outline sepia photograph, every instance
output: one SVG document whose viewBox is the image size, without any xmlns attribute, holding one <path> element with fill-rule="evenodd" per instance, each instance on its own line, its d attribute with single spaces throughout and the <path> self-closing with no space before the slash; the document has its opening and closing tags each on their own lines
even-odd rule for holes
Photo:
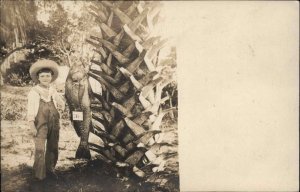
<svg viewBox="0 0 300 192">
<path fill-rule="evenodd" d="M 140 1 L 62 0 L 1 0 L 0 41 L 1 151 L 1 191 L 6 192 L 199 192 L 225 191 L 246 192 L 299 192 L 299 1 Z"/>
<path fill-rule="evenodd" d="M 44 191 L 84 191 L 88 192 L 105 191 L 123 192 L 162 191 L 177 192 L 179 187 L 178 137 L 177 130 L 178 114 L 176 46 L 164 25 L 169 20 L 166 10 L 169 3 L 158 1 L 8 1 L 1 1 L 1 181 L 1 191 L 39 192 Z"/>
</svg>

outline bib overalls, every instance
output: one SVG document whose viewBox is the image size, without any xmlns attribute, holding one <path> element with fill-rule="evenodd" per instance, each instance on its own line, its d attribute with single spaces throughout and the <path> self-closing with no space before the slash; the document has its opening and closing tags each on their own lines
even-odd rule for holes
<svg viewBox="0 0 300 192">
<path fill-rule="evenodd" d="M 35 119 L 35 124 L 37 132 L 35 139 L 35 158 L 33 168 L 34 176 L 39 179 L 44 179 L 46 176 L 46 172 L 53 172 L 58 159 L 58 151 L 59 131 L 60 127 L 59 120 L 59 114 L 54 104 L 52 96 L 51 97 L 51 101 L 47 102 L 43 100 L 39 92 L 40 97 L 38 113 Z"/>
</svg>

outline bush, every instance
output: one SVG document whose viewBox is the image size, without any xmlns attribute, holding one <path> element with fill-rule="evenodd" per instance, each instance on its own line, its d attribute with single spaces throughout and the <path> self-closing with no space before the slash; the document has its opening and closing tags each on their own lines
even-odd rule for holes
<svg viewBox="0 0 300 192">
<path fill-rule="evenodd" d="M 16 73 L 12 73 L 8 75 L 6 79 L 6 82 L 11 85 L 18 86 L 25 86 L 26 84 L 24 79 L 20 74 Z"/>
<path fill-rule="evenodd" d="M 20 87 L 16 87 L 8 85 L 5 85 L 1 87 L 1 120 L 8 120 L 12 121 L 17 120 L 26 120 L 27 108 L 27 95 L 29 91 L 31 88 L 31 86 Z M 69 109 L 67 106 L 63 112 L 61 109 L 58 109 L 61 115 L 61 119 L 65 119 L 68 120 L 69 118 Z"/>
<path fill-rule="evenodd" d="M 51 51 L 47 49 L 44 47 L 37 47 L 37 48 L 27 53 L 26 54 L 24 59 L 18 61 L 17 63 L 12 63 L 9 68 L 6 72 L 3 78 L 4 82 L 4 83 L 15 86 L 21 86 L 32 85 L 33 83 L 30 76 L 29 71 L 31 65 L 36 61 L 41 58 L 50 58 L 54 60 L 58 60 L 58 58 L 55 58 Z M 21 53 L 18 57 L 20 60 L 20 58 Z"/>
<path fill-rule="evenodd" d="M 8 120 L 12 121 L 17 120 L 25 120 L 26 118 L 26 101 L 21 101 L 16 97 L 7 97 L 3 98 L 2 96 L 1 103 L 1 120 Z"/>
<path fill-rule="evenodd" d="M 21 61 L 12 65 L 11 64 L 11 68 L 7 70 L 6 74 L 8 75 L 4 76 L 4 82 L 11 85 L 16 86 L 25 86 L 25 85 L 30 83 L 31 79 L 29 73 L 29 69 L 31 65 L 31 61 L 26 60 L 22 61 Z"/>
<path fill-rule="evenodd" d="M 163 89 L 162 98 L 168 95 L 166 94 L 168 93 L 172 100 L 172 106 L 174 107 L 178 107 L 178 92 L 177 83 L 175 82 L 173 82 L 169 84 Z M 170 106 L 167 104 L 170 102 L 166 102 L 166 104 L 169 108 Z"/>
<path fill-rule="evenodd" d="M 69 120 L 70 116 L 69 113 L 69 109 L 67 106 L 63 112 L 61 109 L 58 109 L 58 110 L 60 114 L 60 118 L 65 120 Z"/>
</svg>

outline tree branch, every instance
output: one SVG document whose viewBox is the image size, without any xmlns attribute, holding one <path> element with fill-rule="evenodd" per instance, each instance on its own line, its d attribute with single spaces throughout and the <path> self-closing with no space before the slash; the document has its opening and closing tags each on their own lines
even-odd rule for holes
<svg viewBox="0 0 300 192">
<path fill-rule="evenodd" d="M 15 52 L 23 49 L 30 49 L 35 47 L 38 45 L 35 43 L 29 43 L 31 44 L 26 44 L 20 47 L 18 47 L 14 49 L 8 53 L 2 58 L 1 57 L 1 62 L 0 67 L 8 57 Z"/>
</svg>

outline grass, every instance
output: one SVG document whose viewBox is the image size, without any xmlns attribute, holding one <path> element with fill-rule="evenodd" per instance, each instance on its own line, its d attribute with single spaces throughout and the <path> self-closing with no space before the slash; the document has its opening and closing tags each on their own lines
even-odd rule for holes
<svg viewBox="0 0 300 192">
<path fill-rule="evenodd" d="M 27 96 L 32 86 L 21 87 L 17 87 L 8 85 L 3 85 L 1 88 L 1 120 L 7 120 L 11 121 L 20 120 L 26 120 L 27 108 Z M 67 107 L 65 111 L 59 110 L 61 114 L 61 119 L 68 119 L 69 117 L 69 113 Z"/>
<path fill-rule="evenodd" d="M 177 149 L 178 140 L 177 139 L 177 122 L 171 119 L 166 116 L 163 121 L 162 128 L 165 133 L 165 142 L 176 145 L 170 148 L 175 157 L 169 158 L 166 163 L 166 167 L 165 171 L 154 174 L 145 181 L 138 180 L 128 177 L 118 176 L 116 172 L 103 162 L 99 161 L 95 158 L 95 154 L 92 154 L 93 160 L 88 162 L 84 162 L 74 159 L 75 153 L 79 143 L 79 139 L 76 134 L 69 120 L 65 118 L 61 120 L 61 125 L 59 144 L 59 157 L 57 166 L 57 170 L 60 180 L 58 181 L 47 180 L 45 185 L 47 185 L 47 191 L 79 191 L 82 187 L 82 191 L 107 191 L 107 189 L 114 191 L 130 192 L 135 191 L 147 191 L 151 192 L 162 191 L 170 191 L 174 192 L 179 191 L 179 183 Z M 3 173 L 1 185 L 2 191 L 17 191 L 23 189 L 20 191 L 44 191 L 43 187 L 35 189 L 37 185 L 32 179 L 31 174 L 34 155 L 34 146 L 33 137 L 36 133 L 27 124 L 26 119 L 27 95 L 31 87 L 15 87 L 6 85 L 1 88 L 1 168 Z M 100 142 L 98 137 L 93 139 L 93 133 L 89 135 L 93 140 L 92 143 Z M 10 113 L 12 118 L 8 119 L 2 119 L 3 117 L 8 118 Z M 104 171 L 111 170 L 110 172 Z"/>
<path fill-rule="evenodd" d="M 5 85 L 1 87 L 1 120 L 8 120 L 12 121 L 17 120 L 26 120 L 27 100 L 27 95 L 30 89 L 30 87 L 17 87 L 6 85 Z"/>
</svg>

